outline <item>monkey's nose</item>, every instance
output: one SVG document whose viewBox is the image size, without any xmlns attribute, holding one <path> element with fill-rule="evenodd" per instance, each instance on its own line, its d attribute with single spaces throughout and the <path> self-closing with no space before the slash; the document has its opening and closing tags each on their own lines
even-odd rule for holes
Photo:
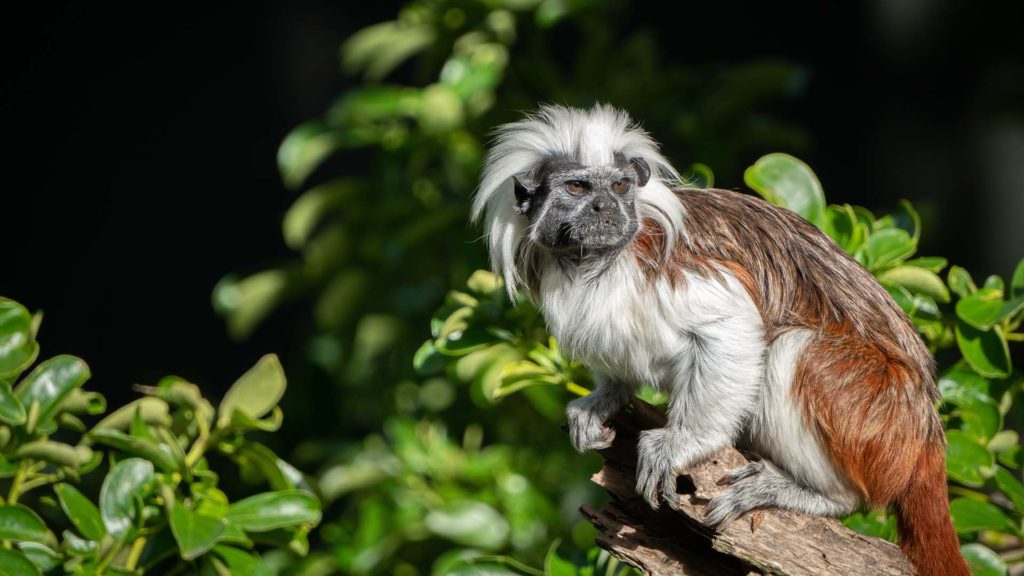
<svg viewBox="0 0 1024 576">
<path fill-rule="evenodd" d="M 608 206 L 603 198 L 598 198 L 593 201 L 592 206 L 593 211 L 600 213 Z"/>
</svg>

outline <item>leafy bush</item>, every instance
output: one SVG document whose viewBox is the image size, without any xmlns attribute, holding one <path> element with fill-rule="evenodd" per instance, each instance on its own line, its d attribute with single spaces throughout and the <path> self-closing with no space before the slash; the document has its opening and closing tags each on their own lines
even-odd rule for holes
<svg viewBox="0 0 1024 576">
<path fill-rule="evenodd" d="M 39 362 L 27 375 L 40 351 L 36 338 L 41 319 L 14 301 L 0 298 L 0 478 L 6 483 L 6 498 L 0 498 L 0 574 L 15 576 L 64 573 L 90 575 L 194 572 L 224 575 L 273 575 L 273 563 L 261 560 L 257 548 L 275 550 L 278 557 L 308 553 L 307 533 L 321 520 L 320 505 L 299 472 L 247 434 L 257 431 L 274 431 L 281 425 L 282 413 L 277 404 L 285 389 L 285 376 L 275 355 L 267 355 L 233 384 L 216 410 L 195 385 L 177 377 L 166 377 L 153 387 L 138 387 L 145 396 L 111 412 L 90 427 L 84 422 L 107 412 L 103 395 L 81 388 L 91 377 L 85 361 L 65 354 Z M 230 472 L 252 481 L 269 484 L 270 490 L 232 501 L 222 489 L 210 456 L 236 465 Z"/>
<path fill-rule="evenodd" d="M 1024 259 L 1017 267 L 1009 283 L 992 275 L 979 288 L 966 270 L 952 265 L 943 281 L 939 274 L 949 263 L 942 257 L 915 257 L 921 232 L 920 218 L 908 201 L 901 202 L 897 213 L 878 217 L 861 206 L 827 205 L 820 183 L 807 165 L 787 154 L 771 154 L 760 159 L 744 173 L 748 186 L 771 203 L 794 210 L 827 232 L 841 247 L 874 274 L 912 320 L 932 351 L 944 359 L 938 385 L 942 399 L 941 411 L 948 438 L 947 460 L 954 527 L 967 543 L 961 548 L 977 574 L 1005 574 L 1007 565 L 991 548 L 1019 555 L 1024 517 L 1024 484 L 1019 480 L 1024 457 L 1017 432 L 1005 428 L 1005 419 L 1012 410 L 1019 416 L 1023 377 L 1012 369 L 1008 343 L 1024 341 Z M 466 292 L 450 292 L 447 305 L 439 310 L 432 322 L 432 339 L 425 342 L 415 357 L 416 366 L 424 375 L 444 370 L 458 379 L 472 381 L 474 394 L 497 404 L 509 393 L 558 386 L 571 393 L 581 393 L 578 383 L 588 381 L 578 365 L 560 356 L 556 342 L 538 324 L 535 310 L 520 296 L 515 307 L 504 298 L 498 278 L 479 270 L 471 278 Z M 845 520 L 847 525 L 863 533 L 896 540 L 895 519 L 882 511 L 854 514 Z"/>
</svg>

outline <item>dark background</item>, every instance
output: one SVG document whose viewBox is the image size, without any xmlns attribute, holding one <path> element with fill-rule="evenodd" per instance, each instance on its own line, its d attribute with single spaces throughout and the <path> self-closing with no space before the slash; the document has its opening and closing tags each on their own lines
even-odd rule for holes
<svg viewBox="0 0 1024 576">
<path fill-rule="evenodd" d="M 0 191 L 1 294 L 47 313 L 41 336 L 44 356 L 65 352 L 83 356 L 94 369 L 94 386 L 118 405 L 133 382 L 150 383 L 170 371 L 208 386 L 215 396 L 264 352 L 290 350 L 288 326 L 280 312 L 247 343 L 232 343 L 210 304 L 211 287 L 228 272 L 256 270 L 287 254 L 280 235 L 280 217 L 293 199 L 278 178 L 274 156 L 281 138 L 297 123 L 319 115 L 350 82 L 338 68 L 337 47 L 353 30 L 396 16 L 399 4 L 307 1 L 130 7 L 81 2 L 33 8 L 3 17 L 0 86 L 0 132 L 5 140 Z M 1019 34 L 1024 20 L 1019 2 L 958 3 L 949 1 L 875 2 L 776 6 L 734 1 L 687 6 L 680 15 L 664 15 L 654 3 L 634 3 L 632 21 L 655 32 L 665 61 L 705 66 L 726 65 L 768 55 L 804 64 L 810 73 L 805 97 L 776 113 L 808 130 L 814 146 L 802 157 L 818 172 L 831 202 L 851 202 L 886 211 L 902 196 L 913 200 L 925 217 L 924 254 L 943 254 L 982 278 L 991 272 L 1008 276 L 1024 249 L 1024 46 Z M 720 183 L 736 187 L 739 175 L 719 175 Z M 677 166 L 702 159 L 679 158 Z"/>
</svg>

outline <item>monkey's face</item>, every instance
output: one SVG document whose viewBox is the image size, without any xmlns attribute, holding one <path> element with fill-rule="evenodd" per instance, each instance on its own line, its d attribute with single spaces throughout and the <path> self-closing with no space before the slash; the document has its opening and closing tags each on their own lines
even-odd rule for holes
<svg viewBox="0 0 1024 576">
<path fill-rule="evenodd" d="M 551 251 L 574 253 L 615 251 L 631 242 L 638 229 L 636 198 L 638 189 L 646 184 L 650 175 L 649 165 L 639 157 L 628 161 L 619 154 L 614 165 L 593 167 L 583 165 L 571 159 L 555 158 L 547 161 L 529 174 L 514 178 L 514 186 L 517 212 L 530 218 L 531 238 L 537 243 Z"/>
</svg>

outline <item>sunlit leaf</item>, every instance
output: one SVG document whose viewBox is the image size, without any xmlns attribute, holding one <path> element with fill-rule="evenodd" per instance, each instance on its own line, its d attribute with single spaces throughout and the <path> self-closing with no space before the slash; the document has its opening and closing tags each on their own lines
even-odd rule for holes
<svg viewBox="0 0 1024 576">
<path fill-rule="evenodd" d="M 5 381 L 0 381 L 0 420 L 8 424 L 17 425 L 25 423 L 26 419 L 26 412 L 24 407 L 19 399 L 13 392 L 9 383 Z"/>
<path fill-rule="evenodd" d="M 286 388 L 286 378 L 282 367 L 276 355 L 268 354 L 263 357 L 234 383 L 225 395 L 218 409 L 220 427 L 225 425 L 230 421 L 233 410 L 238 410 L 253 419 L 259 419 L 276 407 Z"/>
<path fill-rule="evenodd" d="M 33 510 L 19 504 L 0 505 L 0 540 L 27 541 L 43 543 L 48 542 L 49 531 L 43 521 Z"/>
<path fill-rule="evenodd" d="M 956 430 L 947 431 L 947 471 L 950 477 L 968 486 L 981 486 L 986 476 L 983 472 L 990 471 L 994 465 L 994 458 L 991 452 L 969 435 Z"/>
<path fill-rule="evenodd" d="M 298 490 L 288 490 L 258 494 L 232 504 L 226 516 L 227 520 L 250 532 L 262 532 L 279 528 L 319 523 L 321 515 L 319 502 L 309 493 Z"/>
<path fill-rule="evenodd" d="M 42 362 L 25 377 L 17 386 L 14 391 L 23 405 L 27 407 L 37 402 L 39 407 L 36 426 L 42 426 L 50 422 L 71 392 L 86 382 L 90 377 L 90 371 L 85 362 L 78 358 L 66 355 L 60 355 Z"/>
<path fill-rule="evenodd" d="M 977 288 L 969 272 L 962 268 L 954 265 L 950 269 L 947 276 L 947 283 L 952 291 L 962 298 L 974 293 Z"/>
<path fill-rule="evenodd" d="M 154 478 L 154 467 L 150 461 L 137 458 L 128 458 L 113 466 L 102 484 L 99 501 L 100 514 L 107 531 L 116 541 L 125 542 L 132 533 L 137 516 L 136 501 L 145 495 L 145 490 Z"/>
<path fill-rule="evenodd" d="M 794 211 L 821 228 L 826 227 L 824 194 L 820 183 L 808 165 L 790 155 L 779 153 L 774 153 L 762 157 L 744 172 L 744 180 L 748 186 L 771 203 Z"/>
<path fill-rule="evenodd" d="M 950 502 L 950 512 L 956 532 L 965 533 L 976 532 L 982 530 L 990 530 L 1003 531 L 1008 529 L 1011 525 L 1009 517 L 998 507 L 988 502 L 961 497 Z"/>
<path fill-rule="evenodd" d="M 885 271 L 879 275 L 877 279 L 893 282 L 901 285 L 913 293 L 925 294 L 939 302 L 950 302 L 950 294 L 942 280 L 937 274 L 926 269 L 907 265 L 901 265 Z"/>
<path fill-rule="evenodd" d="M 913 254 L 916 249 L 916 243 L 906 231 L 898 228 L 885 228 L 871 233 L 866 245 L 866 251 L 868 259 L 869 269 L 876 270 L 901 261 Z"/>
<path fill-rule="evenodd" d="M 984 545 L 977 543 L 968 543 L 961 546 L 961 552 L 964 558 L 967 562 L 973 576 L 1005 576 L 1008 572 L 1008 568 L 1006 564 L 999 556 L 999 555 Z"/>
<path fill-rule="evenodd" d="M 32 364 L 38 354 L 39 348 L 35 340 L 32 328 L 32 317 L 25 308 L 16 302 L 0 297 L 0 379 L 15 377 Z"/>
<path fill-rule="evenodd" d="M 106 533 L 98 507 L 73 486 L 66 483 L 62 483 L 55 485 L 54 489 L 58 497 L 61 507 L 71 522 L 82 535 L 91 540 L 100 541 Z"/>
<path fill-rule="evenodd" d="M 186 560 L 195 559 L 210 550 L 219 540 L 225 529 L 225 520 L 203 516 L 185 508 L 181 503 L 175 502 L 172 506 L 169 518 L 171 529 L 177 543 L 181 557 Z"/>
<path fill-rule="evenodd" d="M 956 326 L 956 337 L 959 348 L 967 362 L 981 375 L 991 377 L 1005 377 L 1011 372 L 1011 360 L 1007 343 L 999 327 L 993 327 L 989 330 L 982 331 L 960 320 Z"/>
</svg>

